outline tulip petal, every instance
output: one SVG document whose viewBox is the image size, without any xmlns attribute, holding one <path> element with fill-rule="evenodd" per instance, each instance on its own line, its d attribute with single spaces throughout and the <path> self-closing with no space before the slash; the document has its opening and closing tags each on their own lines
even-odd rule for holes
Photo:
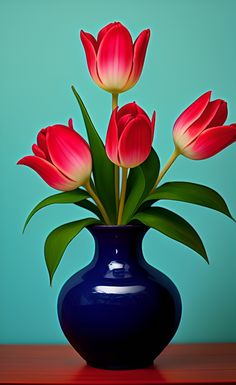
<svg viewBox="0 0 236 385">
<path fill-rule="evenodd" d="M 73 123 L 73 121 L 71 117 L 68 121 L 68 127 L 72 129 L 73 130 L 74 130 Z"/>
<path fill-rule="evenodd" d="M 97 38 L 97 42 L 98 46 L 99 46 L 103 38 L 108 31 L 109 30 L 116 25 L 121 25 L 121 23 L 117 22 L 113 22 L 111 23 L 110 23 L 101 29 L 98 34 Z"/>
<path fill-rule="evenodd" d="M 50 186 L 58 190 L 65 191 L 69 191 L 78 188 L 78 183 L 68 178 L 61 173 L 56 167 L 46 160 L 41 158 L 37 156 L 27 156 L 19 160 L 17 164 L 21 165 L 25 165 L 31 168 L 38 173 L 45 182 Z"/>
<path fill-rule="evenodd" d="M 228 112 L 227 108 L 227 104 L 225 101 L 221 100 L 220 101 L 220 105 L 216 114 L 212 120 L 209 125 L 211 127 L 222 126 L 225 122 L 227 118 Z"/>
<path fill-rule="evenodd" d="M 37 136 L 37 143 L 38 147 L 42 150 L 46 157 L 46 159 L 50 161 L 50 156 L 48 152 L 46 141 L 46 139 L 47 129 L 41 129 Z"/>
<path fill-rule="evenodd" d="M 215 117 L 218 111 L 221 104 L 221 100 L 216 100 L 211 102 L 210 102 L 205 109 L 200 117 L 183 133 L 181 135 L 178 139 L 177 145 L 181 148 L 183 148 L 187 146 L 198 137 L 201 133 L 203 131 L 209 126 Z"/>
<path fill-rule="evenodd" d="M 117 111 L 118 107 L 116 107 L 113 111 L 110 120 L 107 133 L 105 146 L 107 155 L 110 160 L 117 165 L 119 165 L 118 152 L 118 136 L 117 117 Z"/>
<path fill-rule="evenodd" d="M 101 87 L 103 87 L 102 82 L 101 82 L 97 72 L 96 59 L 96 53 L 95 44 L 96 40 L 93 38 L 92 40 L 92 35 L 86 32 L 82 31 L 80 33 L 80 37 L 85 51 L 87 62 L 88 68 L 91 76 L 95 82 L 96 83 Z"/>
<path fill-rule="evenodd" d="M 86 142 L 76 131 L 72 130 L 65 126 L 61 125 L 55 125 L 48 128 L 47 137 L 47 144 L 49 153 L 53 164 L 64 174 L 71 179 L 76 180 L 81 185 L 83 185 L 89 177 L 91 172 L 92 166 L 92 160 L 91 155 L 88 144 Z"/>
<path fill-rule="evenodd" d="M 177 119 L 175 123 L 173 128 L 173 132 L 174 140 L 178 143 L 179 136 L 181 136 L 188 128 L 191 125 L 200 117 L 207 106 L 209 102 L 211 94 L 211 91 L 207 92 L 201 96 L 195 101 L 184 111 L 182 113 Z"/>
<path fill-rule="evenodd" d="M 131 70 L 132 66 L 133 50 L 133 45 L 131 36 L 128 30 L 121 24 L 117 23 L 111 28 L 107 31 L 102 40 L 98 48 L 97 57 L 97 68 L 99 77 L 104 86 L 108 91 L 113 92 L 119 92 L 123 88 L 127 81 L 129 77 Z"/>
<path fill-rule="evenodd" d="M 117 123 L 122 117 L 123 116 L 128 114 L 132 114 L 135 118 L 138 112 L 137 104 L 135 102 L 131 102 L 126 104 L 119 109 L 117 113 Z"/>
<path fill-rule="evenodd" d="M 32 145 L 32 150 L 35 155 L 44 159 L 46 159 L 46 156 L 42 149 L 40 148 L 35 144 Z"/>
<path fill-rule="evenodd" d="M 129 115 L 133 115 L 133 117 L 140 116 L 147 119 L 149 125 L 151 122 L 147 114 L 139 105 L 134 102 L 130 102 L 132 103 L 129 103 L 120 108 L 118 112 L 117 113 L 117 120 L 119 128 L 120 131 L 120 121 L 123 121 L 122 117 Z"/>
<path fill-rule="evenodd" d="M 142 117 L 142 118 L 147 120 L 148 125 L 152 125 L 152 122 L 151 122 L 149 117 L 145 111 L 137 104 L 134 102 L 128 104 L 121 108 L 123 109 L 122 114 L 127 111 L 129 110 L 131 114 L 133 114 L 134 117 L 138 116 Z M 153 117 L 154 119 L 153 132 L 154 134 L 155 117 Z M 118 126 L 120 125 L 120 121 L 119 120 Z M 118 113 L 119 115 L 119 112 Z"/>
<path fill-rule="evenodd" d="M 135 167 L 142 163 L 146 160 L 150 153 L 152 144 L 152 130 L 150 125 L 145 118 L 139 116 L 134 119 L 127 125 L 120 138 L 118 150 L 119 154 L 120 165 L 123 167 L 130 168 Z"/>
<path fill-rule="evenodd" d="M 150 36 L 150 30 L 148 29 L 143 31 L 142 31 L 136 40 L 134 44 L 134 45 L 133 61 L 132 70 L 129 78 L 122 91 L 125 91 L 129 89 L 134 86 L 137 81 L 138 81 L 141 74 L 145 58 L 147 48 Z"/>
<path fill-rule="evenodd" d="M 213 127 L 206 130 L 191 144 L 187 147 L 186 147 L 182 153 L 187 157 L 198 160 L 205 159 L 213 156 L 231 144 L 236 141 L 236 124 L 232 124 L 234 125 Z"/>
<path fill-rule="evenodd" d="M 97 50 L 97 45 L 98 47 L 97 42 L 97 41 L 93 35 L 87 32 L 83 32 L 85 33 L 87 38 L 92 44 L 96 53 Z"/>
<path fill-rule="evenodd" d="M 152 138 L 154 136 L 154 132 L 156 119 L 156 113 L 154 110 L 152 117 L 151 125 L 152 133 Z"/>
<path fill-rule="evenodd" d="M 127 114 L 125 115 L 124 115 L 119 119 L 118 124 L 118 137 L 120 138 L 121 135 L 123 131 L 126 126 L 131 120 L 135 118 L 135 116 L 131 114 Z"/>
</svg>

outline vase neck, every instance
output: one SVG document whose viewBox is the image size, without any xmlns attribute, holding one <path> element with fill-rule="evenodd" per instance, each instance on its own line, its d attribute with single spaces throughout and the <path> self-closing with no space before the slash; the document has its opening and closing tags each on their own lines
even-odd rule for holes
<svg viewBox="0 0 236 385">
<path fill-rule="evenodd" d="M 93 236 L 95 240 L 95 251 L 94 262 L 107 264 L 113 261 L 118 263 L 123 261 L 127 262 L 132 259 L 137 259 L 143 258 L 142 249 L 142 241 L 144 236 L 148 229 L 148 227 L 141 225 L 112 226 L 111 226 L 89 226 L 88 228 L 90 232 Z"/>
</svg>

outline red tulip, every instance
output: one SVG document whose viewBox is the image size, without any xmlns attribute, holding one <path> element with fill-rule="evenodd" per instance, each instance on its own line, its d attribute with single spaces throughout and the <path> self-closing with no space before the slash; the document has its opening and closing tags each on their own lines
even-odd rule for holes
<svg viewBox="0 0 236 385">
<path fill-rule="evenodd" d="M 211 92 L 209 91 L 201 96 L 182 113 L 176 121 L 173 130 L 173 136 L 177 151 L 189 158 L 198 160 L 208 158 L 216 154 L 231 144 L 236 141 L 236 124 L 227 125 L 223 125 L 227 117 L 227 104 L 225 101 L 218 99 L 219 100 L 210 101 Z"/>
<path fill-rule="evenodd" d="M 96 40 L 92 34 L 82 31 L 80 32 L 81 40 L 85 50 L 89 71 L 93 79 L 97 85 L 109 92 L 116 94 L 123 92 L 133 87 L 140 77 L 144 62 L 147 47 L 150 35 L 150 30 L 143 30 L 133 44 L 132 38 L 127 28 L 117 21 L 109 24 L 100 31 Z"/>
<path fill-rule="evenodd" d="M 39 174 L 44 179 L 47 184 L 56 189 L 63 191 L 67 191 L 75 189 L 80 186 L 85 184 L 88 180 L 90 176 L 92 167 L 92 160 L 89 147 L 85 140 L 73 129 L 72 120 L 69 120 L 69 127 L 62 125 L 54 125 L 41 130 L 37 137 L 37 144 L 32 145 L 32 148 L 34 155 L 27 156 L 18 161 L 18 164 L 29 166 Z"/>
<path fill-rule="evenodd" d="M 110 160 L 117 165 L 127 168 L 132 168 L 137 166 L 145 161 L 149 155 L 151 150 L 154 132 L 155 118 L 155 111 L 153 114 L 151 121 L 145 112 L 134 102 L 124 106 L 118 111 L 118 107 L 113 110 L 108 129 L 106 140 L 106 153 Z"/>
</svg>

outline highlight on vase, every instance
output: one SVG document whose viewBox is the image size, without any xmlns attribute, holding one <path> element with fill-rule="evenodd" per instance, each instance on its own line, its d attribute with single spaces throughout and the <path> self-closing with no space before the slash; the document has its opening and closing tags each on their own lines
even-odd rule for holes
<svg viewBox="0 0 236 385">
<path fill-rule="evenodd" d="M 111 116 L 106 138 L 106 151 L 107 155 L 112 162 L 118 166 L 129 168 L 137 167 L 147 159 L 151 151 L 154 133 L 155 121 L 155 112 L 153 113 L 151 121 L 145 111 L 134 102 L 125 105 L 121 108 L 116 107 Z"/>
<path fill-rule="evenodd" d="M 221 151 L 232 143 L 236 141 L 236 123 L 224 125 L 227 117 L 227 103 L 223 100 L 219 99 L 210 101 L 211 91 L 208 91 L 191 104 L 179 117 L 174 124 L 173 132 L 173 136 L 177 152 L 191 159 L 201 160 L 211 157 Z"/>
<path fill-rule="evenodd" d="M 25 156 L 17 162 L 20 165 L 25 165 L 31 168 L 39 174 L 46 183 L 57 190 L 66 191 L 74 190 L 78 187 L 86 184 L 90 177 L 92 166 L 92 160 L 90 150 L 87 143 L 73 128 L 72 120 L 70 120 L 67 126 L 58 124 L 41 129 L 41 130 L 37 136 L 37 144 L 33 144 L 32 149 L 34 155 Z"/>
<path fill-rule="evenodd" d="M 148 29 L 141 32 L 133 44 L 131 35 L 127 28 L 119 22 L 113 22 L 102 28 L 98 34 L 97 39 L 91 34 L 87 32 L 81 31 L 81 39 L 86 55 L 89 72 L 95 83 L 102 88 L 110 93 L 117 94 L 124 92 L 133 87 L 139 79 L 141 74 L 145 58 L 148 43 L 150 36 L 150 30 Z"/>
</svg>

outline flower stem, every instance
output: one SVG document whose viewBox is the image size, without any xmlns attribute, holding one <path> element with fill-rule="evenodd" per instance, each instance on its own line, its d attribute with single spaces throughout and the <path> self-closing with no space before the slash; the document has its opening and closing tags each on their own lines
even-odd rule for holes
<svg viewBox="0 0 236 385">
<path fill-rule="evenodd" d="M 114 165 L 114 169 L 115 187 L 115 194 L 116 210 L 118 213 L 119 201 L 119 187 L 120 181 L 119 174 L 120 176 L 119 167 L 120 166 Z M 118 103 L 118 98 L 119 94 L 112 94 L 112 110 L 113 110 L 117 107 Z"/>
<path fill-rule="evenodd" d="M 126 168 L 122 167 L 122 181 L 121 194 L 119 208 L 118 214 L 118 218 L 117 225 L 121 225 L 122 221 L 122 219 L 124 207 L 126 193 L 127 179 L 128 168 Z"/>
<path fill-rule="evenodd" d="M 118 98 L 119 94 L 112 94 L 112 110 L 113 110 L 117 107 L 118 103 Z"/>
<path fill-rule="evenodd" d="M 101 213 L 103 217 L 106 224 L 111 225 L 111 222 L 103 205 L 99 198 L 96 194 L 92 188 L 89 179 L 88 181 L 85 185 L 85 187 L 88 192 L 97 205 L 97 206 Z"/>
<path fill-rule="evenodd" d="M 116 207 L 116 211 L 118 214 L 119 202 L 119 189 L 120 177 L 120 173 L 119 166 L 115 165 L 114 166 L 114 171 L 115 187 L 115 197 Z"/>
<path fill-rule="evenodd" d="M 175 150 L 166 164 L 160 173 L 158 177 L 152 190 L 151 189 L 151 193 L 155 192 L 156 188 L 161 180 L 169 169 L 176 159 L 180 154 L 176 148 Z"/>
</svg>

